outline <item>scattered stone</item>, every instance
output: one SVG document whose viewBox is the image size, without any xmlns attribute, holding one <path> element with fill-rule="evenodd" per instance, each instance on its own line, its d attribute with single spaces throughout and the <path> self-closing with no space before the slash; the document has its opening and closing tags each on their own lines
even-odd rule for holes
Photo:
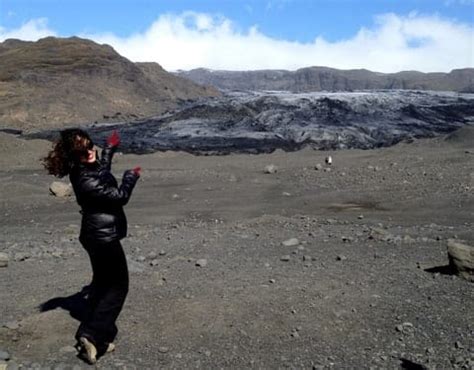
<svg viewBox="0 0 474 370">
<path fill-rule="evenodd" d="M 456 341 L 455 344 L 455 348 L 458 349 L 464 349 L 464 347 L 460 341 Z"/>
<path fill-rule="evenodd" d="M 152 259 L 154 260 L 150 261 L 150 266 L 155 266 L 159 264 L 159 263 L 158 259 Z"/>
<path fill-rule="evenodd" d="M 32 256 L 28 253 L 24 252 L 17 252 L 19 253 L 15 253 L 14 257 L 14 261 L 24 261 L 30 258 Z"/>
<path fill-rule="evenodd" d="M 413 331 L 414 327 L 412 323 L 408 322 L 405 322 L 396 326 L 396 331 L 404 333 L 409 333 Z"/>
<path fill-rule="evenodd" d="M 141 263 L 133 260 L 129 260 L 131 261 L 128 261 L 128 266 L 129 272 L 134 273 L 140 273 L 144 272 L 144 265 Z"/>
<path fill-rule="evenodd" d="M 9 259 L 8 255 L 5 253 L 0 253 L 0 267 L 8 267 Z"/>
<path fill-rule="evenodd" d="M 138 256 L 137 259 L 138 262 L 144 262 L 146 259 L 146 257 L 144 256 Z"/>
<path fill-rule="evenodd" d="M 155 252 L 150 252 L 147 256 L 148 259 L 153 260 L 157 258 L 157 253 Z"/>
<path fill-rule="evenodd" d="M 292 238 L 282 242 L 282 245 L 286 247 L 290 247 L 299 245 L 300 243 L 298 239 L 296 238 Z"/>
<path fill-rule="evenodd" d="M 162 250 L 159 252 L 160 257 L 161 256 L 164 256 L 168 253 L 166 251 Z"/>
<path fill-rule="evenodd" d="M 63 353 L 73 353 L 77 352 L 77 350 L 74 346 L 68 345 L 69 346 L 65 346 L 59 349 L 60 352 Z"/>
<path fill-rule="evenodd" d="M 19 329 L 20 326 L 18 322 L 16 321 L 11 321 L 4 324 L 3 323 L 3 327 L 4 327 L 11 330 L 15 330 Z"/>
<path fill-rule="evenodd" d="M 276 173 L 278 169 L 276 165 L 270 164 L 272 165 L 267 165 L 264 169 L 264 173 L 268 174 L 272 174 Z"/>
<path fill-rule="evenodd" d="M 196 266 L 201 267 L 205 267 L 207 264 L 207 259 L 198 259 L 195 264 Z"/>
<path fill-rule="evenodd" d="M 331 156 L 327 156 L 325 159 L 325 163 L 328 165 L 332 165 L 332 163 L 333 161 Z"/>
<path fill-rule="evenodd" d="M 158 347 L 158 352 L 162 353 L 165 354 L 163 353 L 167 353 L 169 352 L 169 348 L 165 346 L 162 346 Z"/>
<path fill-rule="evenodd" d="M 269 279 L 269 281 L 272 285 L 273 284 L 277 281 L 274 279 Z"/>
<path fill-rule="evenodd" d="M 452 239 L 449 239 L 447 244 L 449 263 L 452 269 L 457 272 L 458 275 L 469 281 L 474 282 L 474 247 L 471 246 Z"/>
<path fill-rule="evenodd" d="M 347 257 L 343 255 L 338 255 L 336 258 L 337 261 L 342 261 L 347 260 Z"/>
<path fill-rule="evenodd" d="M 290 261 L 291 257 L 289 255 L 285 255 L 281 257 L 280 260 L 286 262 Z"/>
<path fill-rule="evenodd" d="M 323 166 L 319 163 L 315 165 L 314 169 L 318 171 L 322 170 L 323 168 Z"/>
<path fill-rule="evenodd" d="M 73 189 L 71 184 L 58 181 L 53 181 L 55 182 L 52 182 L 49 188 L 50 192 L 55 196 L 62 198 L 69 197 L 73 194 Z"/>
<path fill-rule="evenodd" d="M 290 336 L 291 334 L 291 337 L 296 338 L 300 338 L 300 336 L 297 330 L 295 329 L 291 332 Z"/>
<path fill-rule="evenodd" d="M 369 239 L 384 241 L 390 241 L 394 238 L 392 234 L 386 230 L 381 228 L 373 227 L 370 231 L 369 235 Z"/>
<path fill-rule="evenodd" d="M 0 360 L 3 361 L 8 361 L 10 358 L 10 354 L 6 351 L 0 350 Z"/>
</svg>

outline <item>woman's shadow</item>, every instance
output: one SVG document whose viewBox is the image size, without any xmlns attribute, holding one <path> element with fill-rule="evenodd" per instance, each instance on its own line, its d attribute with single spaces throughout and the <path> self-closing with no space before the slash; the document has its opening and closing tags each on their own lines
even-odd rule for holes
<svg viewBox="0 0 474 370">
<path fill-rule="evenodd" d="M 43 303 L 38 306 L 40 312 L 45 312 L 59 308 L 68 311 L 71 317 L 79 321 L 79 322 L 83 322 L 86 318 L 89 305 L 88 303 L 88 299 L 91 289 L 91 284 L 83 287 L 80 291 L 72 295 L 64 297 L 59 297 L 53 298 Z"/>
</svg>

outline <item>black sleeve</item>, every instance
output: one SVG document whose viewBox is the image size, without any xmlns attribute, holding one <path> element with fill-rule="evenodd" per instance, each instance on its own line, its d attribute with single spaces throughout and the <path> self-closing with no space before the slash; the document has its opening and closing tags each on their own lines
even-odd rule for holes
<svg viewBox="0 0 474 370">
<path fill-rule="evenodd" d="M 139 177 L 131 170 L 129 170 L 124 173 L 121 185 L 118 187 L 112 186 L 101 180 L 101 176 L 97 173 L 90 173 L 81 177 L 79 181 L 79 191 L 82 198 L 88 202 L 92 202 L 96 201 L 108 203 L 112 205 L 123 205 L 127 204 L 131 196 L 134 187 Z"/>
<path fill-rule="evenodd" d="M 117 147 L 113 147 L 107 144 L 102 151 L 101 156 L 100 162 L 102 167 L 108 171 L 112 170 L 111 169 L 112 159 Z"/>
</svg>

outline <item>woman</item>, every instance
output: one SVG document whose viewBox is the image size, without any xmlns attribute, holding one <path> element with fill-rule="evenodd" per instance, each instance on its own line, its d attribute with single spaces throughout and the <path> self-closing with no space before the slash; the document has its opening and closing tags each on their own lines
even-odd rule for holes
<svg viewBox="0 0 474 370">
<path fill-rule="evenodd" d="M 126 259 L 120 241 L 127 233 L 127 223 L 123 207 L 129 200 L 133 189 L 140 175 L 140 167 L 125 171 L 120 187 L 110 171 L 113 154 L 121 141 L 116 131 L 110 136 L 99 160 L 91 138 L 85 131 L 78 129 L 68 129 L 61 132 L 60 138 L 44 160 L 44 165 L 50 174 L 60 177 L 69 175 L 82 215 L 82 220 L 79 240 L 89 255 L 93 272 L 91 288 L 88 299 L 89 309 L 85 319 L 80 325 L 76 334 L 79 352 L 89 363 L 94 364 L 99 356 L 114 349 L 113 341 L 117 334 L 116 320 L 124 304 L 128 291 L 128 271 Z"/>
</svg>

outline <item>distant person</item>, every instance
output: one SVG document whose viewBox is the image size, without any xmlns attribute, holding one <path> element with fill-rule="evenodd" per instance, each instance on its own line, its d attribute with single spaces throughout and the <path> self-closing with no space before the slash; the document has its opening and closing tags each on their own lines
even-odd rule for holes
<svg viewBox="0 0 474 370">
<path fill-rule="evenodd" d="M 60 178 L 69 175 L 78 203 L 81 208 L 82 220 L 79 240 L 89 255 L 92 267 L 93 276 L 88 297 L 88 312 L 76 332 L 77 346 L 82 357 L 91 364 L 96 363 L 98 357 L 115 349 L 113 342 L 118 331 L 115 323 L 123 307 L 128 291 L 129 283 L 127 262 L 120 241 L 127 235 L 127 222 L 123 208 L 129 200 L 133 189 L 140 175 L 141 167 L 125 171 L 120 187 L 111 172 L 112 157 L 121 141 L 116 131 L 107 139 L 107 143 L 99 159 L 92 140 L 85 131 L 78 129 L 67 129 L 60 132 L 60 138 L 43 161 L 49 173 Z"/>
</svg>

